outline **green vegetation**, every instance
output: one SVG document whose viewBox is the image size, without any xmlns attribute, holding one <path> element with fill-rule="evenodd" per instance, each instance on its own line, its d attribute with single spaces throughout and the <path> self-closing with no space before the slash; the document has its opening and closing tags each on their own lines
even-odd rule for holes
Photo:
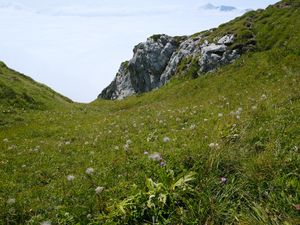
<svg viewBox="0 0 300 225">
<path fill-rule="evenodd" d="M 154 42 L 156 42 L 160 39 L 162 35 L 160 34 L 155 34 L 153 35 L 149 38 L 153 39 Z"/>
<path fill-rule="evenodd" d="M 247 53 L 230 65 L 224 66 L 214 72 L 192 79 L 187 75 L 173 80 L 161 89 L 121 101 L 98 100 L 90 104 L 71 104 L 62 97 L 9 69 L 2 63 L 0 70 L 2 117 L 10 123 L 0 124 L 0 224 L 39 224 L 50 220 L 52 224 L 258 224 L 290 225 L 300 224 L 299 206 L 300 202 L 300 156 L 299 152 L 300 142 L 300 30 L 295 28 L 300 20 L 299 1 L 283 1 L 291 4 L 281 9 L 275 5 L 264 12 L 251 12 L 255 18 L 269 12 L 268 22 L 254 23 L 252 28 L 257 40 L 256 51 Z M 270 21 L 276 21 L 272 36 L 265 40 Z M 284 32 L 278 17 L 280 13 L 284 25 Z M 18 84 L 12 77 L 16 77 L 22 85 Z M 47 107 L 30 107 L 33 105 L 42 105 Z M 29 98 L 22 95 L 25 89 Z M 17 95 L 22 104 L 15 100 Z"/>
<path fill-rule="evenodd" d="M 235 34 L 236 39 L 231 48 L 242 47 L 243 51 L 251 50 L 255 49 L 261 51 L 270 49 L 274 47 L 283 47 L 283 46 L 292 51 L 296 49 L 299 51 L 299 45 L 300 41 L 299 32 L 300 23 L 299 18 L 300 2 L 297 0 L 285 0 L 287 1 L 282 1 L 273 6 L 269 6 L 266 10 L 251 11 L 240 17 L 220 26 L 212 32 L 207 31 L 203 33 L 211 43 L 215 38 L 219 38 L 227 34 Z"/>
<path fill-rule="evenodd" d="M 180 77 L 185 76 L 183 77 L 193 78 L 197 78 L 200 67 L 198 64 L 198 60 L 195 58 L 191 57 L 187 57 L 182 59 L 177 67 L 176 74 L 176 76 Z"/>
<path fill-rule="evenodd" d="M 0 61 L 0 125 L 8 124 L 18 120 L 22 120 L 22 118 L 17 116 L 13 117 L 8 115 L 23 111 L 36 109 L 39 110 L 44 110 L 60 106 L 66 107 L 68 103 L 71 103 L 71 100 L 55 92 L 51 89 L 43 84 L 39 84 L 29 77 L 19 73 L 13 70 L 8 68 L 4 63 Z"/>
</svg>

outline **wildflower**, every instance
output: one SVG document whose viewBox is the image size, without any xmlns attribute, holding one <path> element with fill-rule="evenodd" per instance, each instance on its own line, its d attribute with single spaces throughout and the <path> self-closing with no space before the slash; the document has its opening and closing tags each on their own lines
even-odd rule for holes
<svg viewBox="0 0 300 225">
<path fill-rule="evenodd" d="M 227 178 L 223 177 L 220 178 L 221 183 L 223 183 L 223 184 L 227 182 Z"/>
<path fill-rule="evenodd" d="M 164 137 L 163 140 L 164 143 L 170 142 L 171 139 L 168 137 Z"/>
<path fill-rule="evenodd" d="M 234 133 L 233 138 L 237 138 L 235 139 L 239 138 L 239 134 L 235 134 Z"/>
<path fill-rule="evenodd" d="M 91 175 L 94 173 L 94 169 L 92 168 L 87 168 L 85 172 L 86 174 Z"/>
<path fill-rule="evenodd" d="M 149 154 L 149 159 L 151 159 L 155 161 L 161 161 L 162 159 L 161 154 L 159 153 L 154 153 L 150 155 Z"/>
<path fill-rule="evenodd" d="M 217 143 L 210 143 L 209 146 L 211 149 L 218 149 L 219 148 L 219 144 Z"/>
<path fill-rule="evenodd" d="M 124 146 L 124 150 L 126 150 L 126 152 L 129 148 L 129 144 L 126 143 Z"/>
<path fill-rule="evenodd" d="M 300 204 L 296 204 L 298 205 L 294 205 L 295 209 L 298 211 L 300 211 Z"/>
<path fill-rule="evenodd" d="M 145 150 L 144 155 L 148 155 L 149 153 L 150 152 L 146 151 Z"/>
<path fill-rule="evenodd" d="M 119 146 L 115 146 L 114 148 L 115 150 L 119 150 Z"/>
<path fill-rule="evenodd" d="M 68 181 L 73 181 L 75 178 L 76 177 L 72 175 L 68 175 L 67 178 Z"/>
<path fill-rule="evenodd" d="M 12 150 L 17 148 L 17 146 L 15 145 L 11 145 L 13 146 L 8 147 L 8 150 Z"/>
<path fill-rule="evenodd" d="M 223 117 L 223 113 L 218 113 L 218 117 Z"/>
<path fill-rule="evenodd" d="M 252 110 L 256 110 L 257 108 L 256 104 L 255 106 L 252 106 L 251 108 Z"/>
<path fill-rule="evenodd" d="M 45 222 L 41 222 L 40 225 L 51 225 L 51 221 L 43 221 Z"/>
<path fill-rule="evenodd" d="M 87 219 L 91 219 L 92 217 L 91 213 L 90 215 L 89 213 L 87 216 Z"/>
<path fill-rule="evenodd" d="M 237 114 L 236 119 L 240 120 L 240 116 L 238 115 Z"/>
<path fill-rule="evenodd" d="M 215 143 L 210 143 L 209 146 L 210 148 L 214 148 L 215 147 Z"/>
<path fill-rule="evenodd" d="M 193 123 L 190 127 L 190 129 L 195 129 L 196 127 L 195 123 L 194 125 Z"/>
<path fill-rule="evenodd" d="M 205 122 L 207 122 L 209 120 L 205 118 L 204 121 Z"/>
<path fill-rule="evenodd" d="M 166 166 L 166 162 L 162 161 L 161 160 L 160 165 L 161 167 L 165 167 Z"/>
<path fill-rule="evenodd" d="M 96 193 L 99 194 L 103 192 L 104 188 L 105 187 L 102 187 L 98 186 L 95 190 Z"/>
<path fill-rule="evenodd" d="M 66 141 L 65 144 L 66 145 L 70 145 L 72 143 L 70 141 Z"/>
<path fill-rule="evenodd" d="M 267 98 L 267 97 L 264 93 L 261 97 L 261 100 L 266 100 Z"/>
<path fill-rule="evenodd" d="M 12 205 L 16 203 L 16 199 L 14 198 L 9 198 L 7 201 L 8 206 L 9 205 Z"/>
<path fill-rule="evenodd" d="M 3 138 L 3 142 L 8 142 L 8 139 L 6 137 L 4 140 Z"/>
</svg>

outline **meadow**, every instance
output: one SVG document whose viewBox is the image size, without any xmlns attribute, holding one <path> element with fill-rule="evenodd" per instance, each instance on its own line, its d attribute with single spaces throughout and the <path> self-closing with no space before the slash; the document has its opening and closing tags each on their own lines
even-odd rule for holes
<svg viewBox="0 0 300 225">
<path fill-rule="evenodd" d="M 0 224 L 91 224 L 256 224 L 293 225 L 300 224 L 300 71 L 299 30 L 293 30 L 298 37 L 280 36 L 273 46 L 245 54 L 232 64 L 193 79 L 189 76 L 178 76 L 162 88 L 149 93 L 133 96 L 121 101 L 96 100 L 89 104 L 75 103 L 40 86 L 30 88 L 30 95 L 38 96 L 29 100 L 11 91 L 2 91 L 0 121 Z M 11 82 L 4 76 L 19 76 L 1 64 L 0 89 Z M 287 37 L 290 45 L 281 45 Z M 40 95 L 41 91 L 48 94 Z"/>
</svg>

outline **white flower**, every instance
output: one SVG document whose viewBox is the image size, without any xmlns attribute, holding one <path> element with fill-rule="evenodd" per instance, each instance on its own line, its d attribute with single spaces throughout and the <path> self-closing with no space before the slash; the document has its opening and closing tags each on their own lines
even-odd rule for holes
<svg viewBox="0 0 300 225">
<path fill-rule="evenodd" d="M 126 142 L 126 144 L 130 145 L 131 143 L 132 145 L 132 142 L 129 138 Z"/>
<path fill-rule="evenodd" d="M 103 192 L 104 188 L 105 187 L 102 187 L 98 186 L 95 190 L 96 193 L 99 194 Z"/>
<path fill-rule="evenodd" d="M 227 178 L 225 177 L 221 177 L 220 179 L 221 183 L 226 183 L 227 182 Z"/>
<path fill-rule="evenodd" d="M 51 221 L 43 221 L 45 222 L 41 222 L 40 225 L 51 225 Z"/>
<path fill-rule="evenodd" d="M 73 181 L 75 178 L 76 177 L 72 175 L 68 175 L 67 178 L 68 181 Z"/>
<path fill-rule="evenodd" d="M 193 123 L 190 127 L 190 129 L 195 129 L 196 127 L 195 123 L 194 125 Z"/>
<path fill-rule="evenodd" d="M 8 206 L 9 205 L 12 205 L 16 203 L 16 199 L 14 198 L 9 198 L 7 201 Z"/>
<path fill-rule="evenodd" d="M 267 97 L 264 93 L 261 97 L 261 100 L 266 100 L 267 98 Z"/>
<path fill-rule="evenodd" d="M 252 110 L 256 110 L 257 108 L 257 106 L 252 106 Z"/>
<path fill-rule="evenodd" d="M 150 152 L 146 151 L 145 150 L 144 155 L 148 155 L 149 153 Z"/>
<path fill-rule="evenodd" d="M 219 144 L 217 143 L 210 143 L 209 146 L 211 149 L 218 149 L 219 148 Z"/>
<path fill-rule="evenodd" d="M 238 116 L 237 114 L 236 119 L 238 119 L 239 121 L 240 117 L 239 114 Z"/>
<path fill-rule="evenodd" d="M 8 139 L 6 137 L 4 140 L 3 138 L 3 142 L 8 142 Z"/>
<path fill-rule="evenodd" d="M 207 122 L 209 120 L 205 118 L 204 121 L 205 122 Z"/>
<path fill-rule="evenodd" d="M 218 113 L 218 117 L 223 117 L 223 113 Z"/>
<path fill-rule="evenodd" d="M 126 150 L 126 152 L 129 148 L 129 144 L 125 144 L 124 146 L 124 150 Z"/>
<path fill-rule="evenodd" d="M 159 153 L 154 153 L 150 155 L 149 154 L 149 159 L 151 159 L 155 161 L 159 161 L 162 160 L 161 154 Z"/>
<path fill-rule="evenodd" d="M 119 146 L 115 146 L 114 148 L 115 150 L 119 150 Z"/>
<path fill-rule="evenodd" d="M 163 140 L 164 143 L 170 142 L 171 139 L 168 137 L 164 137 Z"/>
<path fill-rule="evenodd" d="M 92 168 L 87 168 L 85 172 L 87 173 L 85 174 L 92 175 L 94 173 L 94 169 Z"/>
<path fill-rule="evenodd" d="M 210 143 L 209 146 L 210 148 L 214 148 L 215 147 L 215 143 Z"/>
<path fill-rule="evenodd" d="M 70 145 L 72 143 L 70 141 L 66 141 L 65 144 L 66 145 Z"/>
</svg>

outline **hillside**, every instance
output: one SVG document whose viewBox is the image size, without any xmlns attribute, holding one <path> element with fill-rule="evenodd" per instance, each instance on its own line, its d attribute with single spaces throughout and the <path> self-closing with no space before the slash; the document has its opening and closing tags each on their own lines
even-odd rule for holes
<svg viewBox="0 0 300 225">
<path fill-rule="evenodd" d="M 29 77 L 24 75 L 9 68 L 2 62 L 0 60 L 0 126 L 9 123 L 9 119 L 14 118 L 9 114 L 16 114 L 16 112 L 27 110 L 43 110 L 59 106 L 59 105 L 64 106 L 68 103 L 71 103 L 72 101 L 65 97 L 57 93 L 45 85 L 38 83 Z"/>
<path fill-rule="evenodd" d="M 242 46 L 250 39 L 250 45 L 254 44 L 252 37 L 240 33 L 249 17 L 256 21 L 250 29 L 255 35 L 255 45 L 245 51 L 230 64 L 220 66 L 211 72 L 192 76 L 200 70 L 192 61 L 183 61 L 173 78 L 159 89 L 129 97 L 121 101 L 96 100 L 90 104 L 66 104 L 63 98 L 44 110 L 26 110 L 20 114 L 22 124 L 16 121 L 0 129 L 0 224 L 156 224 L 254 224 L 289 225 L 300 224 L 300 153 L 300 28 L 300 1 L 282 1 L 264 11 L 250 12 L 242 17 L 221 26 L 207 36 L 208 41 L 228 31 L 235 34 L 237 45 Z M 3 105 L 10 101 L 5 98 Z M 15 115 L 5 114 L 10 117 Z"/>
<path fill-rule="evenodd" d="M 174 77 L 188 74 L 190 77 L 195 78 L 204 74 L 215 70 L 222 66 L 233 62 L 242 55 L 248 52 L 255 51 L 263 51 L 275 47 L 285 47 L 293 50 L 297 50 L 299 43 L 298 31 L 299 21 L 295 20 L 291 22 L 291 18 L 297 17 L 299 2 L 295 1 L 284 1 L 270 7 L 265 11 L 264 10 L 252 11 L 228 23 L 222 25 L 218 28 L 205 31 L 188 36 L 177 37 L 173 37 L 163 34 L 154 35 L 148 38 L 146 42 L 140 43 L 134 47 L 132 59 L 122 63 L 117 73 L 115 78 L 109 86 L 102 91 L 98 98 L 109 99 L 122 99 L 132 95 L 148 92 L 164 85 Z"/>
</svg>

